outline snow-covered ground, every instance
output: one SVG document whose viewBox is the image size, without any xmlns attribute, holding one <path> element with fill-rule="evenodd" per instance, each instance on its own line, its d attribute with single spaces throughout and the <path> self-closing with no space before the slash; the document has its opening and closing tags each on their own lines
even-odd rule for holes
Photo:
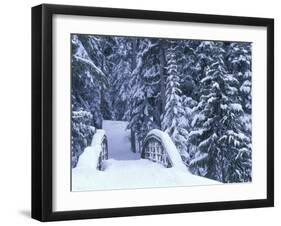
<svg viewBox="0 0 281 226">
<path fill-rule="evenodd" d="M 103 190 L 124 189 L 143 188 L 160 187 L 183 186 L 189 186 L 219 184 L 219 182 L 193 175 L 187 171 L 180 170 L 174 167 L 170 168 L 166 168 L 159 164 L 145 159 L 140 159 L 140 155 L 130 151 L 130 131 L 126 130 L 127 122 L 115 121 L 104 121 L 103 128 L 105 131 L 108 139 L 109 159 L 105 161 L 105 171 L 99 171 L 94 167 L 89 167 L 78 164 L 78 167 L 72 169 L 72 191 Z M 83 156 L 85 159 L 87 156 Z"/>
<path fill-rule="evenodd" d="M 131 150 L 131 145 L 130 136 L 131 138 L 130 130 L 126 130 L 127 124 L 127 122 L 121 121 L 114 121 L 104 120 L 103 123 L 103 128 L 106 132 L 107 137 L 108 141 L 109 159 L 122 160 L 133 160 L 140 159 L 140 154 L 133 153 Z"/>
</svg>

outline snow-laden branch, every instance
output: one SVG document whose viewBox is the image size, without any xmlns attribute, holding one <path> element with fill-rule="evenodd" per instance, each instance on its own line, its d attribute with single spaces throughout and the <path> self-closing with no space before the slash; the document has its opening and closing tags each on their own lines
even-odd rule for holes
<svg viewBox="0 0 281 226">
<path fill-rule="evenodd" d="M 91 60 L 83 58 L 77 55 L 74 55 L 75 59 L 79 60 L 77 61 L 81 61 L 86 64 L 87 64 L 93 68 L 96 72 L 105 77 L 106 77 L 105 74 L 101 71 L 102 70 L 98 68 Z"/>
</svg>

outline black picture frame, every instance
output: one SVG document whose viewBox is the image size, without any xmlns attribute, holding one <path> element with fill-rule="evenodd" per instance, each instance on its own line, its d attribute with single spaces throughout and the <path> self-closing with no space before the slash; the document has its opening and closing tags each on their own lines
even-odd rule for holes
<svg viewBox="0 0 281 226">
<path fill-rule="evenodd" d="M 266 207 L 274 206 L 274 20 L 266 18 L 240 17 L 234 16 L 209 15 L 171 12 L 151 11 L 124 9 L 75 6 L 57 5 L 43 4 L 32 8 L 32 218 L 42 221 L 71 220 L 78 219 L 116 217 L 142 215 L 203 211 L 236 209 Z M 52 115 L 53 105 L 52 100 L 53 96 L 52 91 L 53 87 L 52 82 L 52 19 L 55 14 L 105 17 L 170 21 L 175 21 L 229 25 L 241 25 L 267 27 L 267 198 L 265 199 L 217 202 L 186 204 L 176 204 L 156 206 L 148 206 L 124 208 L 97 209 L 93 210 L 78 210 L 58 212 L 53 212 L 52 207 L 53 198 L 52 191 L 52 135 L 53 137 L 52 128 L 53 119 Z"/>
</svg>

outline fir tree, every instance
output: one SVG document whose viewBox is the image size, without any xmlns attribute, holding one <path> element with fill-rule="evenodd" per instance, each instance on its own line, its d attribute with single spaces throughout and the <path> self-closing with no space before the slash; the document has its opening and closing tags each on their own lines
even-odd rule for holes
<svg viewBox="0 0 281 226">
<path fill-rule="evenodd" d="M 251 114 L 251 73 L 252 75 L 251 68 L 252 56 L 251 49 L 251 44 L 249 43 L 237 43 L 233 42 L 235 43 L 230 43 L 227 49 L 226 48 L 227 53 L 227 57 L 226 62 L 231 73 L 238 79 L 240 84 L 239 91 L 240 100 L 244 111 L 248 114 Z"/>
<path fill-rule="evenodd" d="M 72 140 L 71 138 L 72 159 L 72 168 L 76 167 L 76 165 L 79 159 L 79 157 L 83 152 L 85 147 L 87 147 L 91 142 L 93 136 L 95 132 L 95 127 L 91 126 L 93 117 L 91 113 L 87 111 L 81 111 L 72 111 L 72 117 L 71 132 Z"/>
<path fill-rule="evenodd" d="M 181 95 L 180 97 L 181 92 L 179 88 L 180 87 L 179 78 L 177 67 L 176 54 L 176 43 L 171 41 L 171 45 L 167 52 L 167 75 L 166 90 L 165 94 L 166 98 L 165 111 L 162 116 L 162 122 L 161 126 L 163 131 L 167 132 L 171 137 L 177 147 L 180 151 L 181 155 L 186 156 L 187 148 L 187 139 L 188 133 L 185 128 L 186 121 L 184 118 L 185 113 L 181 101 Z"/>
<path fill-rule="evenodd" d="M 114 115 L 114 119 L 119 120 L 128 120 L 125 116 L 126 111 L 127 111 L 130 104 L 130 94 L 129 96 L 130 89 L 130 85 L 129 87 L 132 71 L 132 67 L 131 67 L 133 55 L 132 52 L 132 43 L 134 40 L 128 39 L 121 37 L 114 38 L 115 44 L 115 51 L 116 53 L 113 60 L 116 63 L 112 66 L 112 70 L 110 78 L 111 88 L 110 92 L 112 103 L 112 110 Z"/>
<path fill-rule="evenodd" d="M 241 171 L 247 170 L 245 167 L 244 157 L 249 154 L 248 137 L 242 133 L 243 124 L 239 118 L 245 113 L 237 97 L 239 82 L 234 75 L 228 72 L 225 63 L 225 55 L 224 44 L 220 42 L 209 42 L 207 46 L 212 54 L 208 58 L 210 62 L 205 69 L 205 77 L 201 80 L 202 84 L 201 97 L 197 109 L 199 115 L 194 119 L 193 124 L 198 129 L 190 133 L 190 140 L 197 145 L 198 150 L 190 164 L 190 168 L 201 166 L 201 171 L 197 169 L 197 173 L 202 174 L 210 178 L 226 182 L 246 180 L 246 178 L 239 178 L 240 170 L 237 166 L 241 164 Z"/>
<path fill-rule="evenodd" d="M 92 42 L 91 38 L 85 39 L 84 35 L 72 35 L 71 39 L 72 43 L 72 88 L 71 92 L 72 104 L 72 155 L 73 157 L 72 166 L 75 167 L 80 155 L 86 146 L 90 144 L 93 133 L 93 128 L 101 128 L 102 121 L 101 104 L 101 89 L 107 85 L 107 78 L 100 68 L 100 62 L 96 60 L 95 63 L 89 55 L 89 49 L 87 49 L 85 43 Z"/>
<path fill-rule="evenodd" d="M 159 122 L 160 115 L 157 109 L 154 108 L 160 91 L 159 82 L 159 66 L 154 63 L 155 59 L 152 54 L 159 42 L 153 43 L 153 40 L 148 39 L 139 39 L 137 42 L 137 51 L 135 67 L 132 71 L 130 82 L 130 91 L 129 95 L 130 99 L 130 104 L 129 108 L 126 113 L 125 117 L 129 119 L 129 123 L 128 127 L 133 131 L 133 136 L 137 137 L 136 144 L 137 142 L 137 151 L 140 151 L 142 147 L 142 142 L 147 134 L 151 129 L 160 127 Z"/>
</svg>

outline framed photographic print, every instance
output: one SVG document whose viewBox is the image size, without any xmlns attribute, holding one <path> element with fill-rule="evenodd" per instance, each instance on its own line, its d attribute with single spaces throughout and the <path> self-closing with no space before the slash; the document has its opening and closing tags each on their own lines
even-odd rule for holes
<svg viewBox="0 0 281 226">
<path fill-rule="evenodd" d="M 32 217 L 41 221 L 46 221 L 127 216 L 260 207 L 274 206 L 274 19 L 136 10 L 43 4 L 32 8 Z"/>
</svg>

